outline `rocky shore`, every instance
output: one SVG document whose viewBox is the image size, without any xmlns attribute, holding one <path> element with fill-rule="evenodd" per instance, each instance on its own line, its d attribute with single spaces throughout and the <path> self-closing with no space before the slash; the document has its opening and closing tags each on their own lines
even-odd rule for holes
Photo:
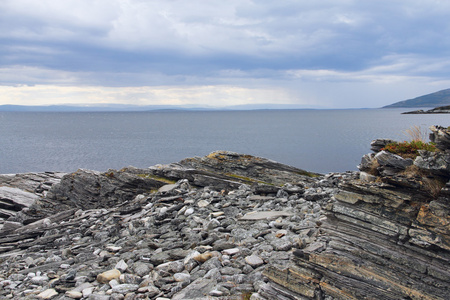
<svg viewBox="0 0 450 300">
<path fill-rule="evenodd" d="M 447 128 L 433 127 L 431 137 L 439 149 L 435 152 L 422 151 L 414 161 L 381 150 L 389 140 L 376 140 L 372 142 L 373 153 L 363 156 L 359 172 L 315 174 L 263 158 L 223 151 L 214 152 L 205 157 L 194 157 L 170 165 L 158 165 L 144 169 L 129 167 L 102 173 L 89 170 L 79 170 L 71 174 L 51 173 L 0 175 L 0 299 L 319 299 L 447 299 L 450 292 L 450 202 L 450 134 Z"/>
<path fill-rule="evenodd" d="M 446 114 L 450 113 L 450 105 L 446 105 L 448 106 L 442 106 L 427 110 L 418 110 L 401 113 L 404 114 Z"/>
</svg>

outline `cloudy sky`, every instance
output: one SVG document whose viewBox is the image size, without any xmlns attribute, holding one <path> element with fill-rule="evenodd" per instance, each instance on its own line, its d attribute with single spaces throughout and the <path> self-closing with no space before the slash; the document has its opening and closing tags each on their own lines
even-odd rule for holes
<svg viewBox="0 0 450 300">
<path fill-rule="evenodd" d="M 265 103 L 298 105 L 299 107 L 340 108 L 378 107 L 450 87 L 450 0 L 299 0 L 295 1 L 199 0 L 0 0 L 0 104 L 21 104 L 25 105 L 83 103 L 119 103 L 140 105 L 165 104 L 188 104 L 218 106 Z"/>
</svg>

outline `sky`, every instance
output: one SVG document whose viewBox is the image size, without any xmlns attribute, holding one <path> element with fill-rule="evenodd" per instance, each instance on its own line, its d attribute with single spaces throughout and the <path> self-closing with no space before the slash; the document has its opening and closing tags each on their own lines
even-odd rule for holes
<svg viewBox="0 0 450 300">
<path fill-rule="evenodd" d="M 85 105 L 115 103 L 138 105 L 192 105 L 220 107 L 234 105 L 264 104 L 289 105 L 301 108 L 374 108 L 450 88 L 450 0 L 299 0 L 295 1 L 197 0 L 0 0 L 0 104 L 37 105 L 62 104 L 80 104 Z"/>
</svg>

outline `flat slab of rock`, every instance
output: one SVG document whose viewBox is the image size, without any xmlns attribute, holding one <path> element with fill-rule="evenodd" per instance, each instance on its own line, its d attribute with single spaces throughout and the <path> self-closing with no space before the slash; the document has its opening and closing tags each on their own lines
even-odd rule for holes
<svg viewBox="0 0 450 300">
<path fill-rule="evenodd" d="M 241 218 L 238 220 L 260 220 L 276 218 L 281 217 L 286 217 L 291 216 L 294 214 L 289 212 L 283 211 L 254 211 L 256 212 L 251 212 L 246 214 Z"/>
<path fill-rule="evenodd" d="M 208 295 L 210 291 L 214 290 L 214 288 L 217 283 L 216 280 L 199 278 L 193 282 L 183 290 L 180 292 L 174 295 L 173 300 L 190 299 L 204 299 L 205 295 Z"/>
<path fill-rule="evenodd" d="M 9 187 L 5 186 L 0 186 L 0 206 L 6 206 L 2 208 L 8 209 L 10 208 L 14 209 L 15 207 L 18 210 L 24 207 L 28 207 L 32 205 L 36 200 L 40 198 L 39 196 L 33 193 L 22 190 L 18 188 Z M 5 207 L 9 205 L 11 207 Z"/>
</svg>

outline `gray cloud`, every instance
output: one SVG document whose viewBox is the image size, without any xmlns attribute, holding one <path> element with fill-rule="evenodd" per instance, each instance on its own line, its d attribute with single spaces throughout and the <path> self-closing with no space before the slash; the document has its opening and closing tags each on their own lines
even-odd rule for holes
<svg viewBox="0 0 450 300">
<path fill-rule="evenodd" d="M 450 12 L 450 2 L 434 0 L 372 1 L 255 1 L 243 0 L 221 1 L 175 1 L 104 0 L 90 1 L 75 0 L 59 1 L 4 0 L 0 4 L 0 85 L 32 84 L 118 86 L 225 85 L 253 88 L 267 86 L 289 88 L 292 95 L 297 95 L 299 86 L 306 88 L 307 82 L 362 82 L 382 88 L 380 78 L 402 78 L 403 82 L 419 80 L 425 85 L 423 91 L 446 85 L 449 72 L 450 27 L 447 20 Z M 314 93 L 312 88 L 306 94 L 310 95 Z"/>
</svg>

